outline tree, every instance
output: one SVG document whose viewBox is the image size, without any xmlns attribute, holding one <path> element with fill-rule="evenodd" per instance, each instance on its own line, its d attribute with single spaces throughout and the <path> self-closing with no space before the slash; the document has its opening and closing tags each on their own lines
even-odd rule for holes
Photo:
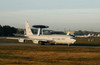
<svg viewBox="0 0 100 65">
<path fill-rule="evenodd" d="M 2 32 L 3 36 L 13 36 L 13 34 L 17 32 L 17 29 L 13 27 L 7 26 L 3 26 L 2 30 L 3 32 L 3 34 Z"/>
<path fill-rule="evenodd" d="M 0 24 L 0 37 L 2 34 L 2 26 Z"/>
<path fill-rule="evenodd" d="M 17 34 L 24 34 L 24 29 L 22 29 L 18 28 L 17 30 Z"/>
<path fill-rule="evenodd" d="M 79 31 L 75 31 L 75 33 L 73 34 L 78 35 L 84 35 L 84 34 L 80 29 Z"/>
</svg>

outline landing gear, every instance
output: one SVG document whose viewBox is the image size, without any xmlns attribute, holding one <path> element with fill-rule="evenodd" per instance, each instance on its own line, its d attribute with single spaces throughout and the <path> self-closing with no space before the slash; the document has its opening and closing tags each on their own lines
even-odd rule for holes
<svg viewBox="0 0 100 65">
<path fill-rule="evenodd" d="M 50 43 L 50 45 L 55 45 L 55 43 Z"/>
<path fill-rule="evenodd" d="M 68 44 L 68 48 L 70 46 L 69 42 Z"/>
<path fill-rule="evenodd" d="M 44 42 L 40 42 L 37 44 L 41 45 L 45 45 L 45 43 Z"/>
</svg>

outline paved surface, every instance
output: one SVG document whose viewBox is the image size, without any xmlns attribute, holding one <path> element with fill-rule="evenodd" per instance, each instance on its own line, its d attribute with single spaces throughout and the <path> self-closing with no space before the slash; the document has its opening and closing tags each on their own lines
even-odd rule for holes
<svg viewBox="0 0 100 65">
<path fill-rule="evenodd" d="M 44 46 L 45 47 L 46 46 L 51 47 L 52 46 L 63 47 L 69 47 L 67 45 L 36 45 L 32 43 L 3 43 L 5 42 L 1 43 L 0 41 L 0 46 L 3 46 L 1 45 L 6 46 Z M 100 46 L 80 46 L 73 45 L 69 46 L 70 47 L 91 47 L 100 48 Z"/>
<path fill-rule="evenodd" d="M 28 43 L 7 43 L 3 42 L 2 44 L 0 41 L 0 45 L 10 46 L 8 45 L 12 46 L 10 45 L 19 46 L 34 46 L 34 44 Z"/>
</svg>

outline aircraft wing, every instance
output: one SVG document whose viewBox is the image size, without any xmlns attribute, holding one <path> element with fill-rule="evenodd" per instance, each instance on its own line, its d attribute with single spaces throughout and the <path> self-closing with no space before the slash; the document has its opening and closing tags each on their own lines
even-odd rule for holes
<svg viewBox="0 0 100 65">
<path fill-rule="evenodd" d="M 26 41 L 27 40 L 32 40 L 33 43 L 37 44 L 41 42 L 42 43 L 53 43 L 55 41 L 51 40 L 39 39 L 32 39 L 21 37 L 1 37 L 4 39 L 14 39 L 19 40 L 17 41 L 22 43 Z"/>
</svg>

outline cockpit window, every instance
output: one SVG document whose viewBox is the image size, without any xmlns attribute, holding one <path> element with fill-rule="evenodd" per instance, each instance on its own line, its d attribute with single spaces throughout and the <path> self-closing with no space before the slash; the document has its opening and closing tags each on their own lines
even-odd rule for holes
<svg viewBox="0 0 100 65">
<path fill-rule="evenodd" d="M 70 38 L 73 39 L 77 39 L 74 37 Z"/>
</svg>

